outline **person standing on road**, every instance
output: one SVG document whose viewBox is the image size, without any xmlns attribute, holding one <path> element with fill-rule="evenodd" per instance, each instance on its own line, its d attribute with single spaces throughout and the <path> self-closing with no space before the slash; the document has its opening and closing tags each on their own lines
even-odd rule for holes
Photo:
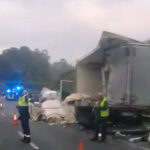
<svg viewBox="0 0 150 150">
<path fill-rule="evenodd" d="M 29 120 L 30 116 L 29 114 L 28 105 L 30 100 L 28 96 L 27 92 L 22 90 L 19 94 L 18 100 L 17 102 L 17 106 L 19 114 L 20 114 L 19 119 L 20 120 L 24 135 L 24 137 L 21 141 L 24 143 L 29 143 L 31 142 L 30 133 Z"/>
<path fill-rule="evenodd" d="M 98 135 L 100 131 L 101 134 L 101 141 L 104 142 L 105 142 L 106 138 L 107 125 L 107 121 L 109 116 L 109 112 L 108 103 L 106 99 L 103 95 L 103 93 L 99 92 L 98 95 L 99 102 L 98 103 L 98 107 L 97 111 L 95 108 L 95 126 L 94 137 L 90 140 L 94 141 L 98 140 Z"/>
<path fill-rule="evenodd" d="M 4 107 L 3 106 L 4 98 L 4 94 L 2 92 L 0 95 L 0 108 Z"/>
</svg>

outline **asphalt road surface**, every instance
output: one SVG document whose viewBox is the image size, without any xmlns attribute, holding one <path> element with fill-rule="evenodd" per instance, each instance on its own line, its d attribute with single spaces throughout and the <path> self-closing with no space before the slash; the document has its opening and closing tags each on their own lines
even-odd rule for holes
<svg viewBox="0 0 150 150">
<path fill-rule="evenodd" d="M 95 142 L 91 142 L 89 139 L 91 138 L 91 133 L 88 133 L 84 131 L 81 131 L 78 127 L 74 126 L 51 126 L 46 123 L 40 122 L 30 122 L 32 137 L 32 143 L 30 144 L 23 144 L 23 143 L 19 141 L 22 135 L 20 125 L 16 126 L 12 125 L 12 121 L 13 113 L 15 110 L 15 102 L 5 102 L 3 106 L 5 106 L 0 111 L 0 150 L 32 150 L 36 149 L 45 150 L 79 150 L 78 145 L 79 145 L 79 141 L 83 141 L 84 150 L 135 150 L 148 150 L 147 148 L 141 147 L 138 146 L 133 143 L 130 143 L 126 141 L 117 139 L 113 139 L 109 137 L 106 143 Z"/>
</svg>

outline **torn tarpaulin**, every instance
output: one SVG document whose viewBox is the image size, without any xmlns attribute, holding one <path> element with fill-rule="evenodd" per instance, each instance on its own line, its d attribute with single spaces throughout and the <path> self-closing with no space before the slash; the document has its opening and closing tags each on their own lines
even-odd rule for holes
<svg viewBox="0 0 150 150">
<path fill-rule="evenodd" d="M 41 106 L 43 113 L 43 114 L 45 117 L 46 121 L 54 124 L 59 124 L 70 123 L 74 123 L 75 121 L 75 117 L 74 108 L 66 104 L 61 105 L 63 104 L 58 100 L 48 100 L 44 102 L 43 102 Z"/>
</svg>

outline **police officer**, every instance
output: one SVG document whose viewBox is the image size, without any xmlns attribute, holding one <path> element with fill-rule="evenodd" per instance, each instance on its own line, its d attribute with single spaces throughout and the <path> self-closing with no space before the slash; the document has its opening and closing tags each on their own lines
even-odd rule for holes
<svg viewBox="0 0 150 150">
<path fill-rule="evenodd" d="M 23 90 L 21 90 L 19 94 L 17 105 L 18 111 L 20 115 L 19 120 L 20 120 L 24 135 L 23 139 L 21 141 L 24 143 L 29 143 L 31 142 L 30 133 L 29 120 L 30 116 L 29 115 L 28 106 L 30 99 L 28 96 L 27 92 Z"/>
<path fill-rule="evenodd" d="M 95 110 L 95 128 L 94 137 L 90 140 L 94 141 L 98 140 L 98 135 L 100 131 L 101 134 L 101 141 L 104 142 L 105 142 L 106 138 L 106 132 L 107 128 L 106 124 L 109 116 L 109 112 L 108 103 L 106 99 L 101 92 L 99 93 L 98 94 L 98 98 L 99 100 L 98 105 L 98 109 Z"/>
</svg>

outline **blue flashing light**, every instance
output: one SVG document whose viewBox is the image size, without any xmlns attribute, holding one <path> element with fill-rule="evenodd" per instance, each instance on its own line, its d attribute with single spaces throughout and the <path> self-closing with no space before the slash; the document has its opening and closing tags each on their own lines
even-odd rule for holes
<svg viewBox="0 0 150 150">
<path fill-rule="evenodd" d="M 19 86 L 16 87 L 17 90 L 21 90 L 21 87 Z"/>
<path fill-rule="evenodd" d="M 11 93 L 11 90 L 9 89 L 7 89 L 7 93 Z"/>
</svg>

